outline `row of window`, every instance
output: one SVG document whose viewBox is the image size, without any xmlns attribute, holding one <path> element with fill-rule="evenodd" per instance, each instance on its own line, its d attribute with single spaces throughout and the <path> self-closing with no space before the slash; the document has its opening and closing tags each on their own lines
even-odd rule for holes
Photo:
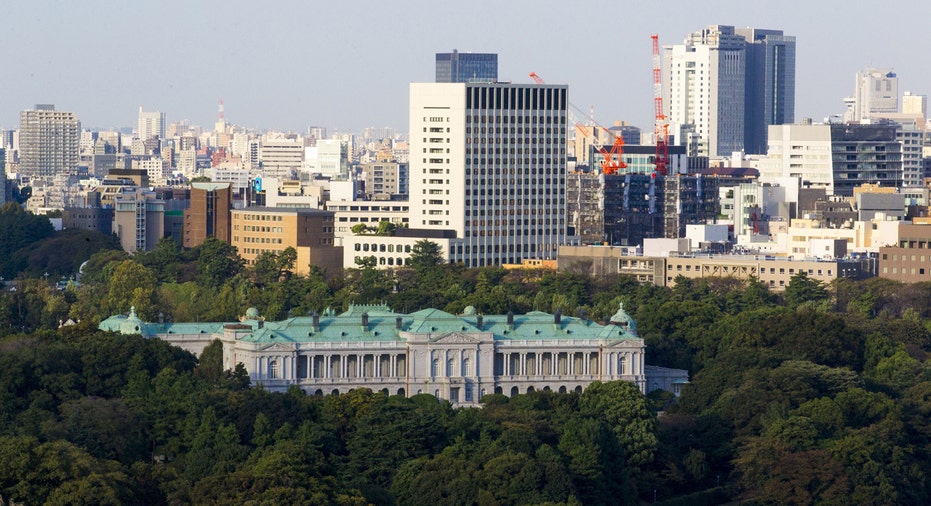
<svg viewBox="0 0 931 506">
<path fill-rule="evenodd" d="M 242 243 L 250 243 L 273 244 L 282 244 L 282 238 L 254 237 L 246 236 L 242 238 Z M 233 240 L 234 243 L 239 241 L 239 237 L 234 235 Z"/>
<path fill-rule="evenodd" d="M 674 266 L 676 271 L 692 271 L 694 266 L 694 271 L 699 271 L 704 267 L 709 267 L 705 265 L 698 265 L 686 264 L 683 270 L 683 265 L 679 264 Z M 785 275 L 788 269 L 788 274 L 792 275 L 796 274 L 796 268 L 781 268 L 769 267 L 769 274 L 775 275 L 778 269 L 778 274 Z M 809 275 L 813 275 L 824 276 L 824 269 L 798 269 L 798 273 L 805 272 Z M 831 269 L 826 269 L 827 276 L 832 276 L 833 272 Z M 765 267 L 760 269 L 760 274 L 766 274 L 767 268 Z M 668 265 L 666 270 L 673 270 L 673 265 Z M 754 267 L 748 266 L 744 269 L 751 269 Z"/>
<path fill-rule="evenodd" d="M 558 118 L 557 123 L 564 123 L 566 118 L 561 114 L 557 116 L 543 115 L 539 116 L 533 115 L 518 115 L 514 116 L 506 115 L 496 115 L 474 114 L 466 116 L 466 123 L 502 123 L 507 124 L 511 123 L 518 124 L 552 124 L 554 118 Z"/>
<path fill-rule="evenodd" d="M 512 167 L 503 168 L 499 167 L 489 168 L 481 167 L 474 170 L 474 175 L 529 175 L 533 176 L 558 174 L 562 172 L 550 167 L 534 167 L 525 169 L 522 167 Z M 464 170 L 464 175 L 468 176 L 473 175 L 473 169 L 467 167 Z M 513 178 L 509 180 L 507 179 L 502 180 L 506 185 L 509 181 L 512 185 L 520 181 Z M 528 181 L 525 178 L 525 183 Z"/>
<path fill-rule="evenodd" d="M 465 231 L 465 237 L 481 237 L 522 236 L 530 236 L 545 235 L 548 233 L 554 235 L 559 235 L 560 231 L 556 229 L 548 230 L 542 229 L 500 230 L 486 230 L 482 230 L 474 231 L 467 228 Z"/>
<path fill-rule="evenodd" d="M 354 247 L 355 251 L 376 252 L 387 252 L 392 253 L 396 251 L 398 252 L 411 253 L 411 245 L 405 245 L 399 244 L 395 246 L 394 244 L 360 243 L 356 243 Z"/>
<path fill-rule="evenodd" d="M 384 266 L 402 266 L 409 262 L 409 258 L 406 262 L 404 258 L 398 257 L 378 257 L 378 264 Z M 356 256 L 354 259 L 357 265 L 362 262 L 362 257 Z"/>
<path fill-rule="evenodd" d="M 512 165 L 523 164 L 546 164 L 561 163 L 558 159 L 554 162 L 552 158 L 504 158 L 503 161 Z M 496 164 L 502 164 L 502 158 L 475 158 L 466 158 L 465 161 L 466 165 Z"/>
<path fill-rule="evenodd" d="M 475 210 L 474 215 L 477 216 L 492 216 L 535 215 L 562 214 L 560 209 L 549 209 L 541 207 L 534 207 L 529 209 L 516 209 L 512 208 L 508 209 L 489 209 Z M 471 214 L 468 208 L 465 212 L 465 216 L 470 216 Z"/>
<path fill-rule="evenodd" d="M 565 145 L 566 141 L 565 138 L 561 138 L 557 141 L 551 138 L 539 139 L 535 137 L 529 138 L 516 137 L 516 142 L 508 142 L 515 140 L 505 137 L 499 137 L 486 139 L 480 138 L 473 139 L 471 138 L 465 138 L 465 145 L 475 144 L 478 145 L 511 144 L 523 145 L 524 144 L 530 145 L 543 144 L 556 144 Z M 468 148 L 466 148 L 468 153 Z"/>
<path fill-rule="evenodd" d="M 520 199 L 474 199 L 470 201 L 472 206 L 486 206 L 486 201 L 489 206 L 493 205 L 497 206 L 502 205 L 521 205 Z M 557 202 L 557 198 L 544 198 L 539 199 L 539 205 L 550 205 L 554 204 L 565 205 L 565 198 L 560 197 Z M 538 200 L 535 198 L 528 199 L 526 197 L 523 201 L 523 205 L 538 205 Z M 540 191 L 532 192 L 528 191 L 527 194 L 545 194 L 545 191 Z M 469 200 L 464 201 L 467 207 L 470 203 Z M 466 210 L 466 215 L 468 215 L 468 210 Z"/>
<path fill-rule="evenodd" d="M 537 134 L 539 130 L 535 127 L 532 128 L 528 127 L 525 132 L 522 127 L 516 127 L 511 126 L 509 131 L 506 126 L 503 133 L 508 134 Z M 475 133 L 478 134 L 491 133 L 498 134 L 502 133 L 502 127 L 487 127 L 487 133 L 486 131 L 486 127 L 482 127 L 475 127 Z M 549 127 L 544 128 L 540 126 L 539 131 L 540 134 L 549 134 L 556 133 L 553 128 Z M 465 133 L 471 135 L 472 131 L 471 127 L 466 127 Z M 561 127 L 558 133 L 565 134 L 566 132 L 566 127 Z"/>
<path fill-rule="evenodd" d="M 532 184 L 537 185 L 565 185 L 565 180 L 557 178 L 547 178 L 536 178 L 532 180 L 529 178 L 519 179 L 485 180 L 474 178 L 465 180 L 465 184 L 468 186 L 473 185 L 479 186 L 480 185 L 498 186 L 512 184 L 510 185 L 521 184 L 528 185 Z M 467 188 L 466 192 L 467 196 L 469 191 Z M 520 190 L 518 187 L 518 193 Z"/>
<path fill-rule="evenodd" d="M 502 226 L 515 225 L 515 219 L 505 220 L 501 220 L 497 219 L 493 220 L 488 219 L 487 224 L 489 226 Z M 471 226 L 475 227 L 482 226 L 486 226 L 486 221 L 487 220 L 471 220 Z M 538 224 L 536 219 L 525 219 L 523 221 L 523 225 L 536 225 Z M 551 225 L 551 219 L 549 218 L 539 220 L 539 225 Z M 563 218 L 558 219 L 553 218 L 552 223 L 563 225 L 565 220 Z M 516 223 L 517 225 L 521 225 L 521 221 L 519 218 Z M 469 225 L 468 221 L 465 225 Z"/>
<path fill-rule="evenodd" d="M 274 215 L 256 214 L 242 213 L 242 219 L 247 221 L 251 220 L 260 221 L 282 221 L 283 216 L 279 215 Z"/>
</svg>

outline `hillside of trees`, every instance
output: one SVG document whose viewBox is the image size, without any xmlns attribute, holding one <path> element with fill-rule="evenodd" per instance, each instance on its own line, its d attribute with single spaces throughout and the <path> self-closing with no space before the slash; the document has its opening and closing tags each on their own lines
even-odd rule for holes
<svg viewBox="0 0 931 506">
<path fill-rule="evenodd" d="M 778 295 L 754 280 L 680 281 L 674 289 L 637 284 L 624 276 L 594 279 L 581 273 L 471 269 L 441 263 L 429 243 L 420 244 L 411 266 L 381 272 L 364 263 L 343 273 L 294 274 L 292 252 L 264 256 L 253 266 L 245 266 L 234 250 L 215 240 L 188 251 L 165 239 L 152 251 L 132 255 L 107 249 L 91 256 L 79 281 L 61 290 L 43 276 L 18 275 L 15 291 L 4 290 L 0 302 L 0 501 L 30 504 L 581 504 L 856 504 L 925 504 L 931 501 L 931 486 L 924 470 L 931 467 L 930 284 L 900 284 L 882 279 L 838 282 L 827 287 L 800 274 Z M 486 314 L 538 310 L 575 314 L 582 308 L 597 321 L 607 318 L 622 301 L 649 347 L 647 363 L 690 370 L 691 382 L 677 400 L 662 392 L 644 396 L 629 383 L 596 384 L 581 394 L 540 392 L 512 397 L 487 396 L 482 409 L 457 409 L 428 395 L 404 398 L 357 390 L 339 396 L 313 397 L 297 389 L 278 395 L 251 386 L 242 369 L 223 371 L 219 342 L 196 357 L 159 341 L 96 331 L 98 321 L 135 305 L 143 319 L 234 320 L 252 305 L 270 319 L 379 300 L 403 312 L 431 306 L 456 313 L 469 304 Z M 69 317 L 80 323 L 59 328 Z"/>
</svg>

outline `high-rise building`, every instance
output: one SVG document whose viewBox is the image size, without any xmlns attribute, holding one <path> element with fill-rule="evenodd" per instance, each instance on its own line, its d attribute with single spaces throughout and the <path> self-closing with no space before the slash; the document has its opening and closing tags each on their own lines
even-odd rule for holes
<svg viewBox="0 0 931 506">
<path fill-rule="evenodd" d="M 448 232 L 463 241 L 454 251 L 444 252 L 449 260 L 475 266 L 517 263 L 526 258 L 555 259 L 557 245 L 564 243 L 566 231 L 565 210 L 567 85 L 447 83 L 413 83 L 410 87 L 410 229 L 428 229 L 435 233 Z"/>
<path fill-rule="evenodd" d="M 857 73 L 854 101 L 853 117 L 847 120 L 855 122 L 868 123 L 874 114 L 898 113 L 898 80 L 896 74 L 890 69 L 880 69 L 870 68 Z"/>
<path fill-rule="evenodd" d="M 19 172 L 27 177 L 51 179 L 56 175 L 70 173 L 77 169 L 80 159 L 80 140 L 81 130 L 80 123 L 73 112 L 55 111 L 54 104 L 37 104 L 34 110 L 21 111 L 20 138 L 19 150 L 20 154 Z"/>
<path fill-rule="evenodd" d="M 497 81 L 498 73 L 497 53 L 460 53 L 456 50 L 450 53 L 436 53 L 436 83 L 493 83 Z"/>
<path fill-rule="evenodd" d="M 664 100 L 673 130 L 691 131 L 698 139 L 697 156 L 729 156 L 738 150 L 758 155 L 767 152 L 767 126 L 794 123 L 796 39 L 778 30 L 748 28 L 736 29 L 732 26 L 712 25 L 688 36 L 683 44 L 665 48 L 664 69 Z M 688 141 L 683 134 L 681 142 Z"/>
<path fill-rule="evenodd" d="M 666 49 L 664 75 L 664 100 L 670 121 L 678 125 L 692 125 L 700 140 L 698 152 L 700 156 L 729 156 L 733 152 L 743 150 L 745 133 L 746 41 L 743 36 L 736 34 L 732 26 L 712 25 L 702 30 L 694 32 L 680 45 L 674 45 Z"/>
<path fill-rule="evenodd" d="M 166 139 L 167 122 L 165 113 L 159 112 L 145 112 L 140 105 L 138 116 L 138 126 L 137 133 L 139 139 L 146 140 L 155 137 L 162 139 Z"/>
<path fill-rule="evenodd" d="M 735 33 L 744 37 L 746 41 L 745 123 L 744 143 L 745 151 L 752 154 L 766 154 L 768 126 L 794 123 L 796 39 L 792 36 L 785 36 L 781 30 L 768 30 L 752 28 L 735 29 Z"/>
<path fill-rule="evenodd" d="M 184 211 L 183 246 L 187 248 L 197 247 L 208 237 L 214 237 L 223 242 L 230 243 L 230 227 L 232 203 L 230 183 L 195 182 L 191 184 L 190 199 L 190 207 Z"/>
</svg>

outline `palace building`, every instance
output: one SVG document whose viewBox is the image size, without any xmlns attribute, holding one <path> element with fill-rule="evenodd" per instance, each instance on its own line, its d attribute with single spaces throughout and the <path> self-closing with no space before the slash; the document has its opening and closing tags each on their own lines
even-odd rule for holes
<svg viewBox="0 0 931 506">
<path fill-rule="evenodd" d="M 687 372 L 644 365 L 645 342 L 637 336 L 635 321 L 620 307 L 605 325 L 590 320 L 582 311 L 577 318 L 534 311 L 523 315 L 480 315 L 470 306 L 459 316 L 432 308 L 408 314 L 396 313 L 382 305 L 356 305 L 340 315 L 332 311 L 273 322 L 264 320 L 253 307 L 236 323 L 143 323 L 134 313 L 112 316 L 100 324 L 100 329 L 162 339 L 197 354 L 217 338 L 223 343 L 224 369 L 231 369 L 241 362 L 247 370 L 252 383 L 273 391 L 284 391 L 294 384 L 310 394 L 323 395 L 343 393 L 355 388 L 367 388 L 393 395 L 431 394 L 459 406 L 477 405 L 483 395 L 495 393 L 511 396 L 539 390 L 580 392 L 594 381 L 624 380 L 633 382 L 644 392 L 661 388 L 678 394 L 682 384 L 687 383 Z"/>
</svg>

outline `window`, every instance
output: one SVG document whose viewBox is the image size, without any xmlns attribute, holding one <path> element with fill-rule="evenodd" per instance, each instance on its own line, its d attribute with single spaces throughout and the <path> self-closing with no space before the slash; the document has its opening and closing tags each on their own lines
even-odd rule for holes
<svg viewBox="0 0 931 506">
<path fill-rule="evenodd" d="M 270 379 L 274 379 L 278 378 L 278 366 L 276 360 L 270 360 L 268 367 L 268 376 Z"/>
</svg>

